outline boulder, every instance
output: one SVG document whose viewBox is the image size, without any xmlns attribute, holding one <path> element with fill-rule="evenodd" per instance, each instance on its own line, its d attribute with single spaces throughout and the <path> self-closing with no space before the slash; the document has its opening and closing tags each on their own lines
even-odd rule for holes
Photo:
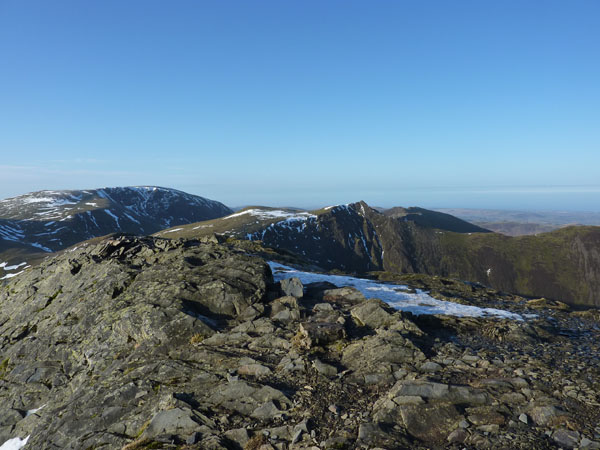
<svg viewBox="0 0 600 450">
<path fill-rule="evenodd" d="M 191 410 L 186 410 L 178 408 L 158 412 L 152 419 L 141 437 L 150 438 L 165 434 L 189 434 L 199 428 L 199 424 L 192 419 L 192 414 Z"/>
<path fill-rule="evenodd" d="M 410 435 L 427 442 L 441 442 L 446 441 L 450 433 L 457 428 L 458 424 L 463 418 L 459 411 L 452 404 L 438 404 L 434 405 L 404 405 L 398 406 L 397 410 L 401 419 L 402 423 Z"/>
<path fill-rule="evenodd" d="M 301 347 L 307 349 L 312 347 L 330 344 L 344 338 L 346 334 L 344 326 L 339 323 L 321 322 L 307 322 L 300 324 L 297 341 Z"/>
<path fill-rule="evenodd" d="M 287 296 L 291 296 L 297 298 L 303 298 L 303 292 L 304 288 L 302 283 L 297 277 L 294 277 L 281 280 L 281 289 L 283 293 Z"/>
<path fill-rule="evenodd" d="M 322 294 L 322 299 L 327 302 L 353 305 L 351 304 L 359 304 L 367 300 L 365 297 L 358 289 L 351 287 L 344 287 L 338 288 L 325 290 Z"/>
<path fill-rule="evenodd" d="M 362 326 L 367 326 L 374 329 L 391 324 L 395 321 L 392 315 L 387 310 L 389 307 L 379 299 L 370 299 L 351 309 L 351 316 Z"/>
</svg>

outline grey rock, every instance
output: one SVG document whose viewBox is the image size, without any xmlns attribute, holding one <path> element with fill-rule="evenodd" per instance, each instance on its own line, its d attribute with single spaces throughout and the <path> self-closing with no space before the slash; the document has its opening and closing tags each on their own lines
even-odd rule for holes
<svg viewBox="0 0 600 450">
<path fill-rule="evenodd" d="M 393 323 L 395 318 L 388 312 L 386 310 L 388 306 L 380 300 L 376 299 L 370 299 L 351 309 L 351 314 L 358 322 L 361 325 L 370 327 L 374 329 Z"/>
<path fill-rule="evenodd" d="M 224 436 L 231 441 L 238 445 L 242 448 L 244 448 L 250 438 L 247 428 L 237 428 L 224 432 Z"/>
<path fill-rule="evenodd" d="M 496 407 L 486 405 L 484 406 L 470 407 L 465 410 L 468 414 L 467 419 L 473 424 L 477 426 L 490 425 L 503 425 L 506 420 L 503 414 L 500 413 Z"/>
<path fill-rule="evenodd" d="M 389 372 L 388 367 L 392 364 L 412 363 L 425 360 L 425 356 L 418 347 L 413 344 L 414 343 L 400 334 L 402 333 L 392 330 L 385 330 L 373 336 L 369 336 L 361 340 L 353 342 L 343 350 L 342 360 L 342 364 L 350 368 L 359 374 L 366 374 L 379 373 L 383 371 Z"/>
<path fill-rule="evenodd" d="M 424 441 L 439 441 L 446 440 L 450 433 L 457 428 L 458 424 L 463 418 L 457 409 L 452 405 L 442 403 L 435 405 L 403 405 L 398 407 L 398 411 L 401 419 L 408 433 L 415 437 Z"/>
<path fill-rule="evenodd" d="M 201 441 L 202 437 L 202 434 L 199 432 L 193 432 L 186 440 L 186 444 L 191 445 L 195 444 Z"/>
<path fill-rule="evenodd" d="M 466 430 L 462 428 L 458 428 L 449 434 L 447 438 L 448 442 L 453 443 L 464 443 L 467 438 L 469 434 Z"/>
<path fill-rule="evenodd" d="M 510 405 L 520 405 L 526 403 L 527 399 L 524 395 L 518 392 L 507 392 L 500 397 L 500 401 L 503 403 Z"/>
<path fill-rule="evenodd" d="M 565 413 L 559 409 L 554 406 L 536 406 L 529 410 L 528 414 L 535 424 L 541 426 L 545 426 L 553 422 L 557 418 L 564 415 Z"/>
<path fill-rule="evenodd" d="M 263 420 L 271 420 L 275 418 L 279 417 L 283 414 L 272 401 L 268 401 L 254 410 L 251 414 L 251 417 L 256 419 Z"/>
<path fill-rule="evenodd" d="M 584 436 L 581 440 L 580 445 L 581 448 L 594 449 L 600 449 L 600 442 L 590 440 L 589 438 L 585 437 Z"/>
<path fill-rule="evenodd" d="M 4 427 L 13 425 L 23 419 L 23 415 L 19 411 L 12 409 L 0 411 L 0 427 Z"/>
<path fill-rule="evenodd" d="M 274 400 L 283 405 L 290 405 L 290 402 L 282 392 L 269 386 L 252 385 L 244 381 L 234 381 L 219 386 L 211 395 L 208 400 L 211 404 L 235 411 L 243 415 L 249 416 L 266 403 Z M 261 410 L 256 414 L 265 414 L 269 412 L 268 407 L 267 409 Z"/>
<path fill-rule="evenodd" d="M 320 373 L 328 377 L 334 377 L 337 375 L 338 371 L 334 366 L 324 363 L 317 358 L 313 361 L 313 367 Z"/>
<path fill-rule="evenodd" d="M 373 445 L 381 442 L 385 442 L 389 437 L 389 436 L 378 424 L 369 422 L 359 424 L 358 435 L 358 441 L 362 443 L 367 444 Z"/>
<path fill-rule="evenodd" d="M 440 383 L 417 380 L 400 380 L 393 387 L 388 395 L 392 397 L 409 395 L 414 396 L 419 396 L 431 400 L 444 401 L 459 404 L 482 405 L 490 402 L 490 396 L 484 391 L 466 386 L 447 385 Z"/>
<path fill-rule="evenodd" d="M 333 306 L 329 303 L 319 303 L 315 305 L 314 304 L 313 311 L 318 312 L 330 312 L 334 311 L 334 310 Z"/>
<path fill-rule="evenodd" d="M 442 366 L 439 364 L 435 362 L 431 361 L 427 361 L 418 368 L 422 372 L 437 372 L 441 370 L 442 370 Z"/>
<path fill-rule="evenodd" d="M 286 355 L 280 362 L 277 368 L 285 372 L 292 372 L 305 373 L 305 361 L 301 358 L 292 358 Z"/>
<path fill-rule="evenodd" d="M 560 445 L 569 448 L 574 448 L 578 446 L 579 441 L 580 437 L 580 433 L 576 431 L 565 429 L 559 429 L 554 431 L 552 435 L 552 439 Z"/>
<path fill-rule="evenodd" d="M 323 291 L 323 300 L 328 302 L 344 304 L 359 304 L 367 300 L 362 293 L 358 289 L 351 287 L 343 287 L 341 288 L 331 289 Z"/>
<path fill-rule="evenodd" d="M 264 260 L 250 255 L 262 253 L 260 243 L 178 241 L 153 238 L 114 238 L 48 260 L 0 287 L 0 421 L 0 443 L 16 436 L 30 436 L 30 447 L 42 450 L 61 448 L 121 448 L 142 435 L 167 448 L 174 441 L 199 448 L 309 448 L 315 444 L 376 448 L 531 448 L 535 440 L 565 448 L 579 435 L 578 447 L 593 448 L 600 429 L 584 420 L 597 405 L 596 360 L 588 356 L 597 351 L 597 323 L 590 318 L 556 310 L 536 310 L 538 318 L 526 319 L 534 330 L 524 342 L 499 339 L 509 326 L 494 318 L 413 317 L 407 313 L 394 312 L 375 300 L 363 300 L 354 290 L 311 285 L 302 299 L 281 296 Z M 458 282 L 429 280 L 437 284 L 431 295 L 526 313 L 525 300 L 468 284 L 455 291 Z M 557 335 L 552 328 L 582 333 L 577 339 Z M 24 418 L 25 412 L 44 405 L 43 409 Z M 522 426 L 523 414 L 533 427 Z M 408 279 L 427 280 L 420 275 Z"/>
<path fill-rule="evenodd" d="M 330 344 L 344 338 L 346 333 L 345 332 L 344 326 L 338 323 L 320 322 L 306 322 L 301 324 L 300 323 L 299 332 L 301 339 L 301 345 L 305 348 L 310 348 L 314 346 Z"/>
<path fill-rule="evenodd" d="M 229 444 L 224 437 L 219 436 L 215 435 L 210 435 L 202 439 L 199 444 L 197 444 L 198 448 L 205 450 L 229 450 Z"/>
<path fill-rule="evenodd" d="M 282 322 L 288 322 L 292 321 L 297 320 L 300 318 L 300 312 L 296 310 L 284 309 L 279 311 L 271 316 L 273 320 L 276 320 Z"/>
<path fill-rule="evenodd" d="M 409 396 L 400 396 L 394 397 L 393 402 L 399 405 L 416 404 L 424 404 L 425 402 L 422 397 L 418 396 L 413 396 L 407 395 Z"/>
<path fill-rule="evenodd" d="M 158 412 L 152 419 L 149 425 L 143 434 L 143 437 L 150 438 L 163 434 L 189 434 L 198 428 L 200 425 L 193 420 L 191 411 L 178 408 Z"/>
<path fill-rule="evenodd" d="M 284 294 L 288 296 L 292 296 L 298 298 L 303 298 L 303 290 L 304 288 L 302 283 L 297 277 L 294 277 L 281 280 L 281 289 Z"/>
<path fill-rule="evenodd" d="M 240 366 L 237 371 L 239 375 L 244 375 L 248 376 L 248 375 L 256 377 L 264 377 L 268 376 L 273 372 L 269 368 L 263 365 L 254 363 L 255 364 L 248 364 Z"/>
</svg>

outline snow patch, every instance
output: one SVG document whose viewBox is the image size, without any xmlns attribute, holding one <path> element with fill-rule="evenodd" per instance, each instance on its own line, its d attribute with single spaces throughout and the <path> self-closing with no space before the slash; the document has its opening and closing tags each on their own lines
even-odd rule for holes
<svg viewBox="0 0 600 450">
<path fill-rule="evenodd" d="M 26 262 L 23 262 L 17 265 L 7 266 L 8 263 L 6 262 L 2 262 L 4 263 L 0 263 L 0 268 L 2 268 L 6 271 L 13 270 L 15 270 L 24 265 L 26 265 Z"/>
<path fill-rule="evenodd" d="M 18 275 L 19 275 L 25 271 L 19 271 L 21 272 L 7 274 L 1 278 L 0 279 L 1 280 L 12 278 Z"/>
<path fill-rule="evenodd" d="M 307 212 L 293 212 L 281 210 L 268 210 L 254 209 L 250 209 L 241 212 L 235 213 L 224 218 L 227 219 L 248 214 L 257 217 L 261 219 L 304 219 L 313 217 L 317 217 L 315 215 Z"/>
<path fill-rule="evenodd" d="M 349 204 L 340 204 L 336 205 L 333 205 L 322 208 L 325 210 L 329 210 L 334 209 L 334 210 L 341 209 L 348 209 Z"/>
<path fill-rule="evenodd" d="M 141 225 L 141 223 L 136 219 L 130 215 L 126 213 L 123 214 L 132 221 L 136 223 Z"/>
<path fill-rule="evenodd" d="M 31 415 L 36 413 L 42 409 L 47 405 L 45 404 L 37 408 L 30 410 L 26 411 L 25 417 L 27 417 Z"/>
<path fill-rule="evenodd" d="M 23 198 L 21 201 L 26 204 L 39 203 L 50 203 L 54 202 L 55 199 L 50 197 L 29 197 L 27 198 Z"/>
<path fill-rule="evenodd" d="M 120 228 L 119 219 L 117 216 L 108 209 L 107 209 L 103 211 L 114 219 L 116 223 L 118 228 Z"/>
<path fill-rule="evenodd" d="M 7 240 L 14 241 L 18 241 L 24 238 L 24 234 L 23 230 L 14 226 L 6 225 L 0 225 L 0 238 Z"/>
<path fill-rule="evenodd" d="M 174 228 L 176 229 L 168 230 L 161 233 L 164 234 L 180 231 L 184 229 L 182 228 Z"/>
<path fill-rule="evenodd" d="M 10 439 L 0 446 L 0 450 L 19 450 L 24 447 L 29 439 L 30 436 L 25 437 L 27 438 L 22 439 L 19 437 L 14 438 Z"/>
<path fill-rule="evenodd" d="M 46 252 L 51 253 L 52 253 L 52 250 L 38 243 L 27 243 L 32 246 L 40 249 Z"/>
<path fill-rule="evenodd" d="M 273 272 L 275 281 L 279 281 L 286 278 L 297 277 L 305 284 L 326 281 L 339 287 L 348 286 L 356 287 L 367 298 L 379 298 L 398 310 L 410 312 L 416 315 L 428 315 L 439 314 L 460 317 L 492 317 L 522 321 L 523 317 L 518 314 L 503 310 L 492 308 L 483 308 L 439 300 L 429 296 L 427 292 L 417 289 L 415 293 L 407 292 L 408 286 L 383 283 L 371 280 L 346 276 L 330 275 L 300 271 L 296 269 L 273 262 L 268 262 Z"/>
</svg>

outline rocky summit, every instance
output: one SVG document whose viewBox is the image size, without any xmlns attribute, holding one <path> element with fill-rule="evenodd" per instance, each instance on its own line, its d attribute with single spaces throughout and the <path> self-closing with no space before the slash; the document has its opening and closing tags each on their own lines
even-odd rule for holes
<svg viewBox="0 0 600 450">
<path fill-rule="evenodd" d="M 425 290 L 440 300 L 474 306 L 489 306 L 510 311 L 518 318 L 458 317 L 447 315 L 415 315 L 400 311 L 351 287 L 320 281 L 304 284 L 290 272 L 272 271 L 265 257 L 289 263 L 282 255 L 248 241 L 176 240 L 115 235 L 51 258 L 0 285 L 0 448 L 51 449 L 344 449 L 600 448 L 599 316 L 596 310 L 572 311 L 564 303 L 505 294 L 477 285 L 421 275 L 404 278 L 409 290 Z"/>
</svg>

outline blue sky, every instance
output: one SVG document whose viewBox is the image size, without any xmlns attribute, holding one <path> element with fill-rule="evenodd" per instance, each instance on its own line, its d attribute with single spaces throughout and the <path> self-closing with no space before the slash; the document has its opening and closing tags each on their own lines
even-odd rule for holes
<svg viewBox="0 0 600 450">
<path fill-rule="evenodd" d="M 392 1 L 312 0 L 284 1 L 135 1 L 0 0 L 0 198 L 36 190 L 146 184 L 173 187 L 235 205 L 252 204 L 314 206 L 363 200 L 381 206 L 467 207 L 600 210 L 600 1 Z"/>
</svg>

